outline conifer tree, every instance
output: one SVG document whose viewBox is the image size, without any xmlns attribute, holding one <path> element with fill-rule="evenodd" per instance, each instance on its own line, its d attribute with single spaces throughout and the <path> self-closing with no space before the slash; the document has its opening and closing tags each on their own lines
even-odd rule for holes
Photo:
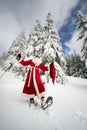
<svg viewBox="0 0 87 130">
<path fill-rule="evenodd" d="M 86 67 L 87 69 L 87 16 L 83 15 L 80 11 L 78 11 L 77 16 L 77 20 L 78 28 L 80 31 L 78 38 L 78 40 L 81 40 L 82 38 L 83 42 L 83 46 L 81 51 L 82 53 L 82 60 L 86 61 L 85 62 Z"/>
<path fill-rule="evenodd" d="M 51 12 L 50 14 L 49 12 L 46 18 L 46 25 L 44 26 L 45 38 L 45 47 L 46 45 L 45 50 L 47 50 L 48 49 L 49 50 L 49 54 L 45 52 L 45 57 L 48 56 L 47 60 L 48 58 L 51 62 L 51 60 L 55 61 L 61 66 L 63 70 L 67 67 L 64 66 L 66 65 L 66 61 L 63 53 L 62 47 L 59 36 L 58 35 L 58 34 L 54 25 L 54 20 L 52 18 Z M 50 49 L 48 48 L 52 48 Z"/>
<path fill-rule="evenodd" d="M 46 23 L 44 27 L 44 43 L 43 41 L 44 46 L 43 61 L 44 62 L 49 64 L 50 62 L 54 62 L 55 60 L 55 64 L 57 72 L 57 79 L 56 77 L 57 82 L 59 82 L 63 83 L 63 80 L 64 82 L 66 76 L 64 75 L 66 74 L 62 73 L 61 72 L 65 71 L 66 67 L 66 62 L 62 49 L 62 47 L 59 36 L 58 35 L 58 34 L 54 25 L 54 20 L 52 18 L 51 12 L 50 14 L 49 12 L 46 18 Z M 63 71 L 61 71 L 62 69 Z"/>
<path fill-rule="evenodd" d="M 25 31 L 23 30 L 15 40 L 14 39 L 12 44 L 6 53 L 3 53 L 1 57 L 2 57 L 2 61 L 3 67 L 2 67 L 5 71 L 7 67 L 8 68 L 10 65 L 11 63 L 13 65 L 11 70 L 14 72 L 15 72 L 19 75 L 23 75 L 22 76 L 25 74 L 26 68 L 24 68 L 18 64 L 17 65 L 16 57 L 18 53 L 21 53 L 24 58 L 25 56 L 26 44 L 26 40 Z M 5 63 L 4 61 L 5 58 Z"/>
<path fill-rule="evenodd" d="M 13 42 L 8 51 L 9 55 L 13 55 L 14 56 L 19 53 L 20 53 L 24 56 L 25 56 L 25 52 L 27 45 L 26 40 L 25 31 L 23 30 L 19 35 Z"/>
<path fill-rule="evenodd" d="M 72 56 L 67 57 L 67 66 L 66 64 L 67 69 L 66 74 L 70 76 L 78 77 L 87 78 L 87 69 L 85 67 L 85 62 L 81 60 L 81 58 L 76 52 L 75 50 L 74 53 L 75 54 L 70 55 Z"/>
<path fill-rule="evenodd" d="M 34 27 L 31 31 L 30 36 L 29 34 L 29 38 L 27 42 L 28 42 L 28 47 L 26 51 L 28 52 L 26 53 L 30 55 L 27 56 L 29 56 L 33 55 L 31 56 L 40 55 L 38 56 L 42 57 L 43 50 L 42 52 L 43 46 L 43 29 L 41 24 L 39 20 L 36 20 L 35 23 Z"/>
</svg>

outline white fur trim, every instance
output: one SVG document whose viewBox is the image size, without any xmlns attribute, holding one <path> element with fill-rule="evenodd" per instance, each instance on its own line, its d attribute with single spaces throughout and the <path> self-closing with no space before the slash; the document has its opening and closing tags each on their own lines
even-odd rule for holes
<svg viewBox="0 0 87 130">
<path fill-rule="evenodd" d="M 33 80 L 35 88 L 37 95 L 38 98 L 40 98 L 40 94 L 39 93 L 38 88 L 35 77 L 35 66 L 33 72 L 34 70 L 33 79 Z"/>
<path fill-rule="evenodd" d="M 35 96 L 35 94 L 28 94 L 22 93 L 21 95 L 26 97 L 29 98 L 34 98 Z"/>
<path fill-rule="evenodd" d="M 18 62 L 20 63 L 23 59 L 21 57 L 20 60 Z"/>
<path fill-rule="evenodd" d="M 39 94 L 40 96 L 41 97 L 46 95 L 46 92 L 43 92 Z"/>
<path fill-rule="evenodd" d="M 30 69 L 30 73 L 29 77 L 28 88 L 30 85 L 31 76 L 32 70 L 32 66 Z"/>
</svg>

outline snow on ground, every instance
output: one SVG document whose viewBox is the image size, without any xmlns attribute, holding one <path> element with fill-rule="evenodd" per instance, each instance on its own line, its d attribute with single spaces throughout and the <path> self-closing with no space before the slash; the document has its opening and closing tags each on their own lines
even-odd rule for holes
<svg viewBox="0 0 87 130">
<path fill-rule="evenodd" d="M 68 77 L 68 82 L 64 85 L 58 84 L 52 85 L 51 81 L 50 83 L 46 85 L 47 95 L 52 95 L 54 100 L 53 106 L 49 109 L 46 111 L 43 110 L 39 107 L 33 107 L 29 108 L 28 103 L 28 98 L 22 95 L 21 93 L 24 83 L 25 82 L 21 81 L 21 78 L 16 77 L 13 73 L 9 72 L 6 72 L 0 80 L 0 130 L 49 130 L 87 130 L 87 79 L 76 78 L 72 77 Z M 4 72 L 0 70 L 0 75 Z"/>
</svg>

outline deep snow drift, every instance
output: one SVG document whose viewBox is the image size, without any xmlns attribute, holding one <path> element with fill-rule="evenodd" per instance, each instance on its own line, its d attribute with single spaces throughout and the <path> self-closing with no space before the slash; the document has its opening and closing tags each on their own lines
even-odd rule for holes
<svg viewBox="0 0 87 130">
<path fill-rule="evenodd" d="M 72 77 L 68 77 L 68 82 L 64 85 L 58 84 L 54 84 L 54 86 L 51 82 L 48 84 L 44 86 L 46 86 L 47 94 L 46 96 L 51 95 L 53 96 L 54 102 L 51 108 L 45 111 L 40 108 L 39 106 L 37 107 L 33 107 L 29 108 L 28 103 L 28 97 L 26 97 L 21 94 L 24 83 L 25 82 L 21 81 L 21 78 L 16 77 L 13 73 L 9 72 L 6 72 L 0 80 L 0 130 L 49 130 L 87 130 L 87 79 L 76 78 Z M 0 70 L 0 74 L 2 74 L 4 72 Z"/>
</svg>

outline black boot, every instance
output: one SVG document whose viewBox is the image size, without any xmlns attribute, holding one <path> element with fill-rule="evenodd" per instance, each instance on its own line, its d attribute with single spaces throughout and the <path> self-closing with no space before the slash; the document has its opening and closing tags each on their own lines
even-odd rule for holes
<svg viewBox="0 0 87 130">
<path fill-rule="evenodd" d="M 41 105 L 43 108 L 45 101 L 45 97 L 43 95 L 41 98 Z"/>
<path fill-rule="evenodd" d="M 31 104 L 34 104 L 34 98 L 30 98 L 29 102 L 29 106 L 30 108 Z"/>
<path fill-rule="evenodd" d="M 29 103 L 29 108 L 33 103 L 34 106 L 38 106 L 38 103 L 33 99 L 35 98 L 30 98 Z"/>
</svg>

